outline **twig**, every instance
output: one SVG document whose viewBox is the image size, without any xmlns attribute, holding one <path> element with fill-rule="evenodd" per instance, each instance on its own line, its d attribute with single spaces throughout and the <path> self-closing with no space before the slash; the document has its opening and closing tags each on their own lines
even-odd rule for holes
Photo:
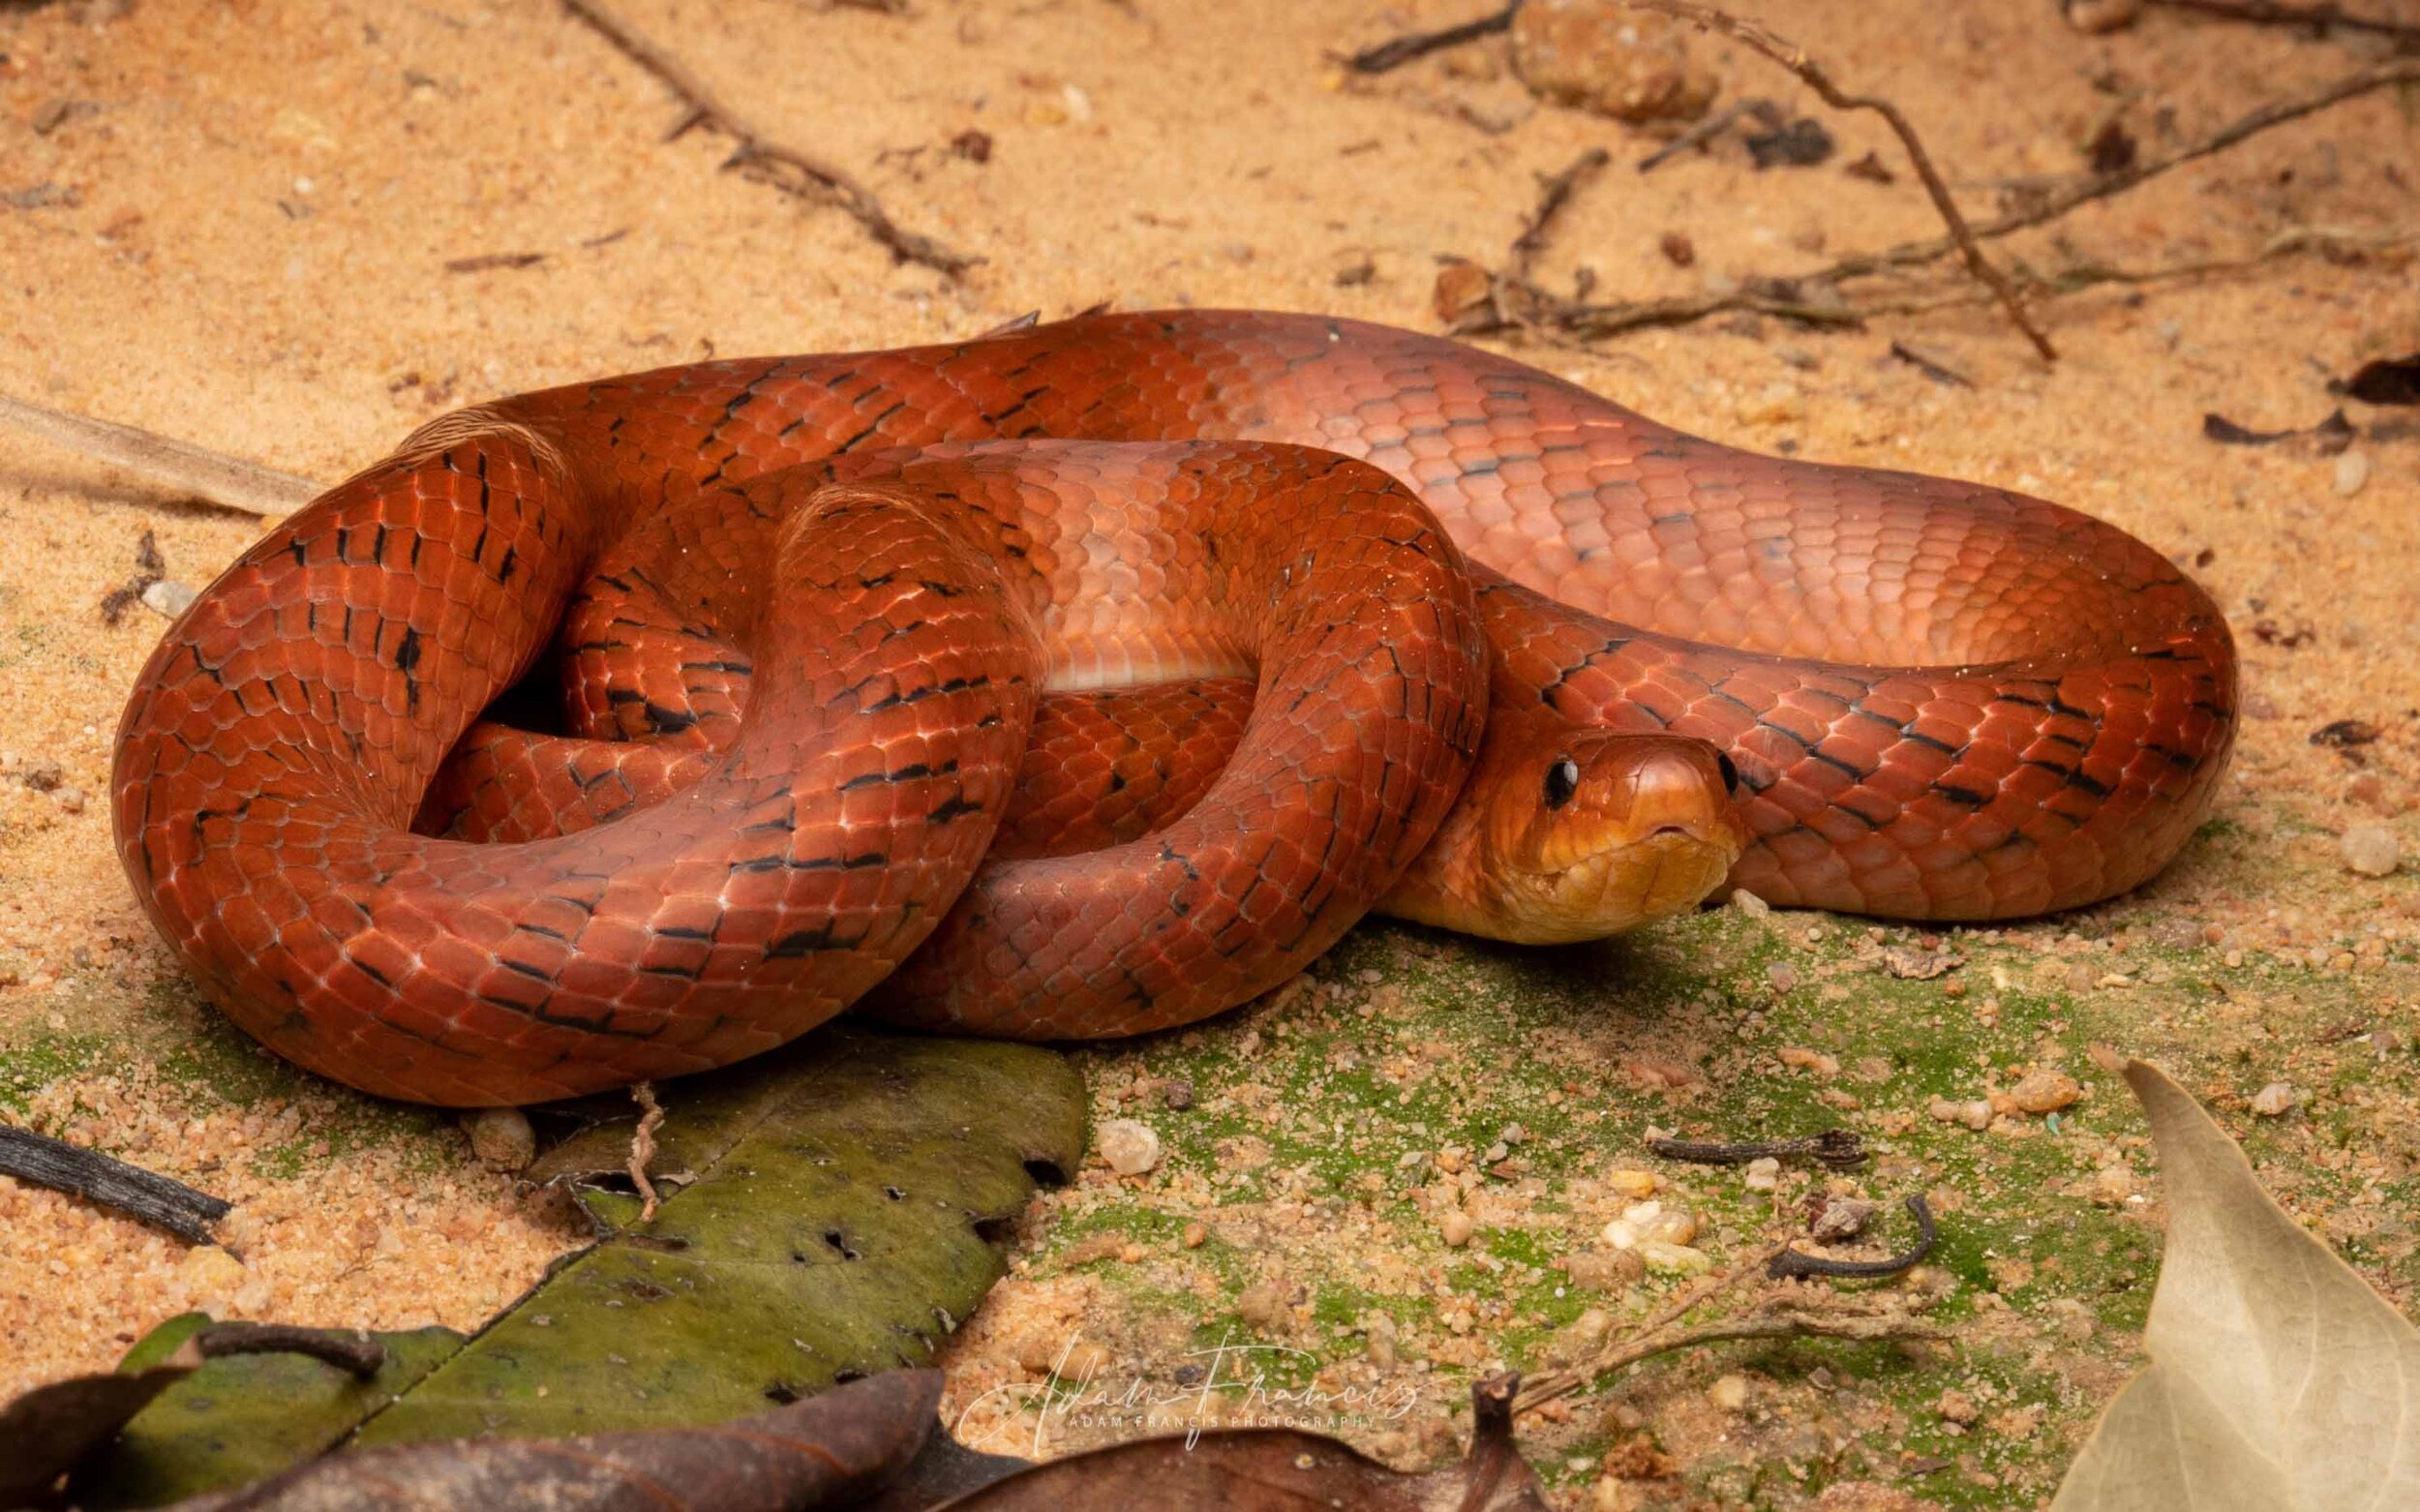
<svg viewBox="0 0 2420 1512">
<path fill-rule="evenodd" d="M 2056 220 L 2083 204 L 2115 196 L 2172 169 L 2227 149 L 2255 135 L 2383 88 L 2420 82 L 2420 62 L 2406 62 L 2357 71 L 2303 95 L 2266 104 L 2163 157 L 2148 159 L 2119 172 L 2079 181 L 2029 207 L 1969 228 L 1977 240 L 1993 240 Z M 1950 238 L 1906 243 L 1878 253 L 1846 257 L 1808 277 L 1836 281 L 1936 260 L 1957 247 Z"/>
<path fill-rule="evenodd" d="M 1745 99 L 1710 113 L 1636 164 L 1637 170 L 1644 175 L 1680 153 L 1709 140 L 1728 129 L 1743 115 L 1755 115 L 1762 121 L 1781 114 L 1772 102 L 1761 99 Z"/>
<path fill-rule="evenodd" d="M 1895 104 L 1884 97 L 1847 94 L 1800 47 L 1759 25 L 1686 0 L 1631 0 L 1634 8 L 1664 14 L 1729 36 L 1795 74 L 1836 110 L 1869 110 L 1881 115 L 1896 136 L 1975 278 L 1988 287 L 2009 316 L 2045 360 L 2056 360 L 2057 349 L 2025 311 L 2014 286 L 1986 258 L 1911 123 Z"/>
<path fill-rule="evenodd" d="M 663 1121 L 664 1114 L 649 1081 L 639 1081 L 630 1088 L 631 1095 L 644 1112 L 633 1134 L 626 1169 L 643 1200 L 643 1208 L 639 1222 L 643 1224 L 652 1222 L 658 1210 L 658 1194 L 650 1177 L 648 1167 L 655 1153 L 654 1132 Z"/>
<path fill-rule="evenodd" d="M 211 1226 L 232 1210 L 232 1204 L 157 1173 L 18 1128 L 0 1126 L 0 1172 L 67 1193 L 164 1228 L 197 1246 L 218 1243 Z"/>
<path fill-rule="evenodd" d="M 1919 1242 L 1907 1252 L 1879 1261 L 1834 1260 L 1806 1254 L 1787 1246 L 1768 1263 L 1767 1275 L 1773 1280 L 1802 1278 L 1856 1279 L 1884 1279 L 1900 1275 L 1921 1261 L 1935 1246 L 1938 1231 L 1924 1196 L 1911 1194 L 1903 1202 L 1919 1225 Z"/>
<path fill-rule="evenodd" d="M 1855 1131 L 1833 1128 L 1812 1136 L 1737 1143 L 1723 1143 L 1664 1138 L 1649 1139 L 1648 1148 L 1658 1156 L 1690 1163 L 1711 1164 L 1744 1164 L 1761 1158 L 1809 1158 L 1831 1169 L 1848 1169 L 1866 1163 L 1868 1156 Z"/>
<path fill-rule="evenodd" d="M 349 1333 L 277 1324 L 231 1321 L 212 1324 L 197 1333 L 194 1341 L 201 1354 L 209 1358 L 251 1353 L 295 1353 L 318 1359 L 365 1380 L 375 1376 L 387 1359 L 384 1345 L 365 1331 Z"/>
<path fill-rule="evenodd" d="M 2307 27 L 2323 30 L 2332 27 L 2391 37 L 2405 42 L 2420 42 L 2420 25 L 2384 18 L 2349 14 L 2332 2 L 2302 6 L 2273 3 L 2269 0 L 2150 0 L 2156 6 L 2249 23 Z"/>
<path fill-rule="evenodd" d="M 1407 34 L 1353 53 L 1345 65 L 1352 72 L 1365 75 L 1382 74 L 1437 51 L 1447 49 L 1509 30 L 1521 0 L 1512 0 L 1498 12 L 1434 32 Z"/>
<path fill-rule="evenodd" d="M 1528 1412 L 1605 1376 L 1661 1354 L 1724 1341 L 1823 1338 L 1867 1342 L 1889 1340 L 1944 1341 L 1951 1336 L 1934 1327 L 1900 1316 L 1809 1312 L 1740 1317 L 1704 1325 L 1653 1333 L 1609 1348 L 1581 1365 L 1537 1375 L 1521 1394 L 1515 1409 Z"/>
<path fill-rule="evenodd" d="M 1580 187 L 1606 166 L 1611 156 L 1605 148 L 1590 148 L 1558 173 L 1540 177 L 1540 196 L 1535 208 L 1511 247 L 1511 266 L 1514 278 L 1526 279 L 1536 257 L 1543 252 L 1556 220 L 1560 216 Z"/>
<path fill-rule="evenodd" d="M 838 205 L 899 260 L 926 265 L 953 279 L 980 260 L 898 226 L 869 188 L 833 164 L 774 141 L 711 92 L 680 59 L 668 52 L 598 0 L 562 0 L 565 9 L 663 82 L 688 108 L 666 139 L 673 139 L 701 125 L 733 138 L 736 148 L 725 164 L 796 197 Z"/>
<path fill-rule="evenodd" d="M 55 410 L 0 395 L 0 422 L 81 454 L 124 469 L 212 504 L 270 518 L 290 514 L 323 491 L 319 483 L 134 428 Z"/>
</svg>

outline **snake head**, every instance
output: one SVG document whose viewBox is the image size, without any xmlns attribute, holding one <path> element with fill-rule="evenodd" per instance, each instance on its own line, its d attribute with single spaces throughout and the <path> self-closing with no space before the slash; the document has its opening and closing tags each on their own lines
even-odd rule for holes
<svg viewBox="0 0 2420 1512">
<path fill-rule="evenodd" d="M 1548 713 L 1524 718 L 1499 712 L 1491 723 L 1461 804 L 1382 908 L 1456 930 L 1525 944 L 1567 943 L 1605 937 L 1692 907 L 1722 884 L 1750 838 L 1734 803 L 1739 777 L 1730 759 L 1706 741 L 1664 734 L 1632 734 L 1577 726 Z"/>
</svg>

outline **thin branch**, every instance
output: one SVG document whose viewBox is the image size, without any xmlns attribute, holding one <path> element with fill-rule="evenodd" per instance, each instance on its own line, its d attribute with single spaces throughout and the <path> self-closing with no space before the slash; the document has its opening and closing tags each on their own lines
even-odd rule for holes
<svg viewBox="0 0 2420 1512">
<path fill-rule="evenodd" d="M 2271 102 L 2163 157 L 2148 159 L 2118 172 L 2077 182 L 2030 207 L 1971 227 L 1977 240 L 1993 240 L 2056 220 L 2083 204 L 2113 197 L 2179 166 L 2221 152 L 2255 135 L 2374 92 L 2401 84 L 2420 84 L 2420 62 L 2400 62 L 2349 74 L 2303 95 Z M 1808 277 L 1836 281 L 1936 260 L 1957 247 L 1947 237 L 1903 244 L 1878 253 L 1846 257 Z"/>
<path fill-rule="evenodd" d="M 232 1204 L 160 1174 L 117 1161 L 113 1158 L 14 1127 L 0 1126 L 0 1172 L 76 1195 L 109 1209 L 159 1226 L 197 1246 L 218 1244 L 212 1225 L 232 1210 Z"/>
<path fill-rule="evenodd" d="M 1597 1379 L 1661 1354 L 1721 1342 L 1820 1338 L 1865 1342 L 1906 1340 L 1944 1341 L 1951 1337 L 1940 1329 L 1900 1316 L 1806 1312 L 1734 1318 L 1696 1327 L 1663 1330 L 1607 1349 L 1579 1366 L 1541 1374 L 1527 1384 L 1516 1405 L 1516 1411 L 1530 1411 Z"/>
<path fill-rule="evenodd" d="M 291 1325 L 231 1321 L 211 1324 L 194 1337 L 199 1352 L 209 1358 L 251 1353 L 296 1353 L 318 1359 L 364 1380 L 374 1376 L 386 1361 L 385 1346 L 366 1331 L 348 1332 L 306 1328 Z"/>
<path fill-rule="evenodd" d="M 1514 278 L 1526 280 L 1537 257 L 1543 252 L 1556 223 L 1579 188 L 1610 163 L 1610 153 L 1600 146 L 1588 150 L 1560 172 L 1540 178 L 1540 196 L 1535 208 L 1511 246 L 1511 267 Z"/>
<path fill-rule="evenodd" d="M 665 1116 L 649 1081 L 642 1080 L 630 1088 L 631 1096 L 644 1112 L 635 1130 L 628 1154 L 627 1170 L 636 1190 L 643 1196 L 642 1224 L 652 1222 L 658 1212 L 659 1198 L 648 1169 L 656 1152 L 654 1134 Z"/>
<path fill-rule="evenodd" d="M 1731 37 L 1796 75 L 1836 110 L 1870 110 L 1882 116 L 1897 137 L 1964 257 L 1969 272 L 1991 291 L 2011 318 L 2046 361 L 2057 358 L 2057 350 L 2024 309 L 2015 287 L 1986 258 L 1917 133 L 1900 108 L 1886 97 L 1847 94 L 1798 45 L 1757 24 L 1687 0 L 1630 0 L 1634 8 L 1667 15 Z"/>
<path fill-rule="evenodd" d="M 0 424 L 125 469 L 215 505 L 273 519 L 295 511 L 324 490 L 318 482 L 134 428 L 55 410 L 0 395 Z"/>
<path fill-rule="evenodd" d="M 1434 32 L 1406 34 L 1351 54 L 1345 65 L 1352 72 L 1365 75 L 1383 74 L 1436 51 L 1444 50 L 1509 30 L 1521 0 L 1512 0 L 1498 12 Z"/>
<path fill-rule="evenodd" d="M 2150 0 L 2154 6 L 2248 23 L 2358 31 L 2386 36 L 2407 43 L 2420 42 L 2420 24 L 2345 13 L 2339 5 L 2328 3 L 2301 6 L 2273 3 L 2269 0 Z"/>
<path fill-rule="evenodd" d="M 685 65 L 599 0 L 562 0 L 565 9 L 663 82 L 687 108 L 667 140 L 703 125 L 732 138 L 737 146 L 724 166 L 739 169 L 796 197 L 837 205 L 898 259 L 929 266 L 953 279 L 980 260 L 898 226 L 869 188 L 836 165 L 774 141 L 711 92 Z"/>
</svg>

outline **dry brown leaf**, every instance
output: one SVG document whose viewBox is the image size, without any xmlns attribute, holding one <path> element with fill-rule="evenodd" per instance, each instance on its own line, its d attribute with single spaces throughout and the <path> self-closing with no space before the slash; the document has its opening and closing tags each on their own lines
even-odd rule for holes
<svg viewBox="0 0 2420 1512">
<path fill-rule="evenodd" d="M 2240 1149 L 2181 1087 L 2156 1067 L 2134 1060 L 2124 1074 L 2145 1109 L 2156 1140 L 2169 1213 L 2166 1250 L 2143 1342 L 2153 1364 L 2119 1393 L 2069 1472 L 2051 1512 L 2378 1512 L 2420 1505 L 2420 1333 L 2266 1194 Z"/>
</svg>

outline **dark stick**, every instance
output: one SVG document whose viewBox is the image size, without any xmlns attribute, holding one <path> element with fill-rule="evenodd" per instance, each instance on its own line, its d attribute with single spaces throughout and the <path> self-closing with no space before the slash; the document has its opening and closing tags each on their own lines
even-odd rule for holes
<svg viewBox="0 0 2420 1512">
<path fill-rule="evenodd" d="M 2113 197 L 2178 166 L 2223 151 L 2257 134 L 2385 87 L 2420 82 L 2420 62 L 2357 71 L 2302 96 L 2266 104 L 2177 151 L 2114 173 L 2083 181 L 2027 209 L 1969 228 L 1977 240 L 1995 239 L 2055 220 L 2085 203 Z M 1837 280 L 1932 261 L 1958 247 L 1948 238 L 1902 244 L 1880 253 L 1847 257 L 1809 277 Z"/>
<path fill-rule="evenodd" d="M 832 203 L 844 210 L 899 260 L 923 264 L 954 279 L 979 260 L 898 226 L 869 188 L 834 164 L 775 142 L 715 96 L 687 67 L 608 8 L 601 0 L 562 0 L 565 9 L 667 85 L 688 109 L 669 136 L 705 125 L 731 137 L 738 146 L 724 166 L 739 169 L 794 197 Z"/>
<path fill-rule="evenodd" d="M 1758 1159 L 1810 1158 L 1831 1169 L 1848 1169 L 1863 1164 L 1869 1158 L 1855 1131 L 1832 1129 L 1813 1136 L 1751 1142 L 1728 1143 L 1660 1138 L 1648 1140 L 1648 1148 L 1658 1156 L 1696 1164 L 1744 1164 Z"/>
<path fill-rule="evenodd" d="M 1498 12 L 1435 32 L 1407 34 L 1358 51 L 1346 60 L 1350 72 L 1366 75 L 1383 74 L 1421 57 L 1509 30 L 1521 0 L 1513 0 Z"/>
<path fill-rule="evenodd" d="M 13 1127 L 0 1127 L 0 1172 L 62 1191 L 168 1230 L 194 1245 L 217 1244 L 212 1225 L 231 1210 L 232 1204 L 168 1178 L 103 1155 Z"/>
<path fill-rule="evenodd" d="M 1919 1242 L 1904 1254 L 1877 1261 L 1851 1261 L 1824 1259 L 1787 1247 L 1770 1260 L 1766 1270 L 1769 1278 L 1777 1280 L 1797 1278 L 1881 1279 L 1898 1276 L 1922 1260 L 1933 1248 L 1938 1237 L 1934 1221 L 1923 1195 L 1911 1194 L 1903 1202 L 1919 1224 Z"/>
<path fill-rule="evenodd" d="M 2247 23 L 2307 27 L 2323 30 L 2332 27 L 2387 36 L 2405 42 L 2420 42 L 2420 24 L 2349 14 L 2334 3 L 2300 6 L 2272 3 L 2268 0 L 2150 0 L 2156 6 Z"/>
<path fill-rule="evenodd" d="M 1647 157 L 1640 160 L 1635 166 L 1640 173 L 1649 172 L 1684 151 L 1709 140 L 1727 129 L 1743 115 L 1758 113 L 1770 106 L 1770 102 L 1759 99 L 1743 100 L 1712 112 Z"/>
<path fill-rule="evenodd" d="M 1525 280 L 1537 256 L 1543 252 L 1553 227 L 1580 187 L 1610 162 L 1610 152 L 1600 147 L 1588 150 L 1561 171 L 1552 176 L 1541 176 L 1539 202 L 1511 247 L 1513 276 Z"/>
<path fill-rule="evenodd" d="M 2014 286 L 1983 256 L 1973 233 L 1914 128 L 1896 104 L 1883 97 L 1846 94 L 1800 47 L 1759 25 L 1686 0 L 1632 0 L 1635 8 L 1665 14 L 1729 36 L 1795 74 L 1836 110 L 1869 110 L 1881 115 L 1893 131 L 1963 257 L 1970 273 L 1990 290 L 2010 318 L 2045 360 L 2056 360 L 2057 349 L 2025 311 Z"/>
<path fill-rule="evenodd" d="M 365 1380 L 375 1376 L 386 1359 L 385 1346 L 363 1330 L 349 1333 L 286 1325 L 236 1321 L 210 1324 L 194 1337 L 200 1353 L 209 1358 L 254 1353 L 295 1353 L 313 1357 Z"/>
</svg>

